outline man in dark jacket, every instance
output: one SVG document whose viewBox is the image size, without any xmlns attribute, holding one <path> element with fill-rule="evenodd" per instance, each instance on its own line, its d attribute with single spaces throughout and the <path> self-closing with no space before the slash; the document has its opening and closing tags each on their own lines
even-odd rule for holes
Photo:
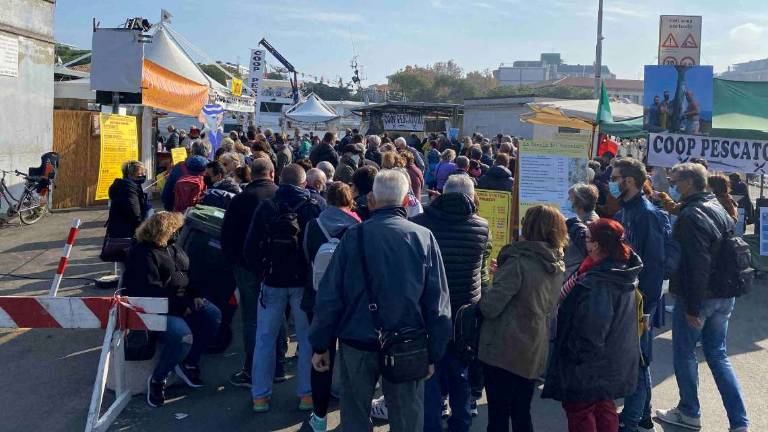
<svg viewBox="0 0 768 432">
<path fill-rule="evenodd" d="M 339 157 L 334 147 L 334 134 L 331 132 L 327 132 L 320 143 L 314 146 L 311 151 L 309 157 L 314 167 L 317 166 L 320 161 L 329 161 L 335 168 L 339 162 Z"/>
<path fill-rule="evenodd" d="M 171 149 L 179 147 L 179 135 L 174 125 L 168 125 L 167 130 L 169 134 L 167 139 L 165 143 L 165 148 L 167 152 Z"/>
<path fill-rule="evenodd" d="M 110 202 L 109 215 L 106 226 L 106 238 L 133 238 L 137 228 L 145 218 L 150 207 L 145 193 L 141 187 L 146 180 L 146 169 L 140 161 L 129 161 L 122 166 L 123 178 L 116 179 L 109 189 L 109 196 Z"/>
<path fill-rule="evenodd" d="M 343 379 L 341 407 L 341 423 L 344 430 L 363 431 L 371 429 L 370 414 L 371 402 L 380 373 L 378 358 L 379 340 L 376 327 L 391 330 L 407 328 L 423 328 L 427 331 L 430 371 L 434 371 L 434 363 L 442 357 L 451 333 L 449 295 L 445 272 L 439 246 L 430 231 L 405 219 L 409 185 L 407 178 L 398 171 L 384 169 L 375 178 L 371 206 L 376 209 L 368 222 L 349 228 L 336 250 L 318 290 L 310 339 L 314 351 L 313 366 L 318 370 L 327 370 L 329 362 L 328 350 L 338 336 L 340 343 L 340 355 L 338 363 Z M 423 380 L 394 383 L 382 378 L 383 392 L 388 401 L 390 427 L 393 432 L 421 431 L 423 427 Z M 370 309 L 371 302 L 366 293 L 366 284 L 377 296 L 377 325 Z M 370 275 L 365 277 L 360 264 L 364 254 Z M 361 240 L 366 250 L 359 249 Z"/>
<path fill-rule="evenodd" d="M 475 304 L 480 300 L 481 286 L 488 283 L 487 267 L 491 252 L 491 244 L 488 222 L 477 215 L 474 200 L 474 186 L 468 176 L 450 176 L 444 187 L 443 194 L 430 203 L 423 213 L 411 218 L 413 222 L 429 229 L 435 237 L 441 252 L 446 271 L 451 307 L 453 314 L 465 305 Z M 448 394 L 451 406 L 451 416 L 448 422 L 450 431 L 468 431 L 471 424 L 470 403 L 470 389 L 468 365 L 458 357 L 453 347 L 449 344 L 445 354 L 437 363 L 435 375 L 425 383 L 424 409 L 425 413 L 425 431 L 441 432 L 441 394 Z M 441 383 L 447 384 L 448 388 L 441 388 Z"/>
<path fill-rule="evenodd" d="M 352 190 L 356 209 L 355 210 L 359 217 L 364 221 L 370 217 L 371 211 L 368 205 L 368 195 L 373 189 L 374 180 L 378 170 L 369 166 L 363 166 L 355 171 L 352 178 Z"/>
<path fill-rule="evenodd" d="M 311 388 L 310 384 L 311 350 L 308 337 L 309 325 L 307 314 L 300 308 L 309 267 L 302 249 L 302 241 L 307 223 L 319 215 L 320 209 L 306 188 L 306 173 L 300 165 L 291 164 L 283 168 L 278 189 L 273 199 L 259 206 L 254 214 L 249 232 L 246 237 L 243 254 L 248 268 L 255 272 L 264 274 L 264 278 L 257 316 L 256 341 L 254 351 L 252 379 L 253 411 L 258 412 L 269 411 L 275 365 L 274 360 L 274 345 L 278 340 L 278 334 L 284 320 L 286 308 L 290 305 L 299 347 L 297 370 L 297 392 L 300 410 L 308 410 L 312 408 Z"/>
<path fill-rule="evenodd" d="M 364 146 L 358 142 L 354 144 L 350 144 L 345 147 L 343 155 L 337 167 L 336 166 L 333 181 L 341 181 L 348 184 L 352 183 L 352 178 L 355 171 L 360 167 L 364 152 Z"/>
<path fill-rule="evenodd" d="M 277 187 L 274 182 L 274 167 L 268 158 L 258 158 L 251 165 L 253 180 L 245 188 L 242 193 L 233 198 L 225 214 L 221 229 L 221 245 L 223 254 L 235 265 L 234 272 L 236 282 L 240 295 L 240 303 L 243 325 L 243 338 L 245 353 L 244 365 L 241 371 L 237 372 L 230 377 L 230 382 L 235 386 L 251 387 L 251 373 L 257 321 L 258 301 L 262 279 L 261 275 L 250 271 L 245 265 L 242 258 L 244 242 L 255 210 L 263 201 L 271 199 L 275 194 Z M 282 365 L 282 350 L 277 354 L 278 364 Z M 275 375 L 282 376 L 278 369 Z"/>
<path fill-rule="evenodd" d="M 172 168 L 167 178 L 162 192 L 161 197 L 165 210 L 170 211 L 174 209 L 174 193 L 176 182 L 185 175 L 190 174 L 201 174 L 205 171 L 206 165 L 208 162 L 207 158 L 211 150 L 210 145 L 205 141 L 197 140 L 192 144 L 190 154 L 185 161 L 177 164 Z"/>
<path fill-rule="evenodd" d="M 320 168 L 312 168 L 307 171 L 307 183 L 306 188 L 310 193 L 311 197 L 317 202 L 321 210 L 325 210 L 327 203 L 324 197 L 326 189 L 328 184 L 326 175 Z"/>
<path fill-rule="evenodd" d="M 217 161 L 207 163 L 205 174 L 203 178 L 206 186 L 206 190 L 203 195 L 202 204 L 216 207 L 226 210 L 234 196 L 241 192 L 241 188 L 231 178 L 226 176 L 226 172 L 223 165 Z"/>
<path fill-rule="evenodd" d="M 408 145 L 406 139 L 402 137 L 398 137 L 394 142 L 394 146 L 395 146 L 398 152 L 402 151 L 407 149 L 409 151 L 413 154 L 415 163 L 423 173 L 425 170 L 425 164 L 422 153 L 421 151 L 413 147 Z"/>
<path fill-rule="evenodd" d="M 677 407 L 667 410 L 655 410 L 658 420 L 692 429 L 701 429 L 701 411 L 698 396 L 698 361 L 696 353 L 696 343 L 701 341 L 704 354 L 715 380 L 728 416 L 731 431 L 745 432 L 749 431 L 749 422 L 739 383 L 726 353 L 726 334 L 736 299 L 731 294 L 721 292 L 721 284 L 713 283 L 713 275 L 719 267 L 713 248 L 722 241 L 726 233 L 734 229 L 734 222 L 719 203 L 715 196 L 705 191 L 707 184 L 707 171 L 702 165 L 695 163 L 685 163 L 674 166 L 670 173 L 670 195 L 683 203 L 673 229 L 673 235 L 680 245 L 680 264 L 677 272 L 670 281 L 670 292 L 676 296 L 672 325 L 674 366 L 680 397 Z"/>
<path fill-rule="evenodd" d="M 666 239 L 672 232 L 667 214 L 656 208 L 643 194 L 642 186 L 648 177 L 642 162 L 631 158 L 624 158 L 614 161 L 613 168 L 610 178 L 609 191 L 621 204 L 622 209 L 613 217 L 624 226 L 627 241 L 643 262 L 643 269 L 639 275 L 639 289 L 643 296 L 643 313 L 648 321 L 649 328 L 641 337 L 641 352 L 644 360 L 640 366 L 637 390 L 626 398 L 620 418 L 623 425 L 622 432 L 634 432 L 653 428 L 653 422 L 651 418 L 651 380 L 649 366 L 652 359 L 652 350 L 653 334 L 650 327 L 654 314 L 661 314 L 664 310 L 659 310 L 664 276 L 665 250 Z"/>
<path fill-rule="evenodd" d="M 477 187 L 479 189 L 512 192 L 513 188 L 513 181 L 511 173 L 507 166 L 509 162 L 509 155 L 500 152 L 496 157 L 493 168 L 492 166 L 484 176 L 479 179 Z"/>
</svg>

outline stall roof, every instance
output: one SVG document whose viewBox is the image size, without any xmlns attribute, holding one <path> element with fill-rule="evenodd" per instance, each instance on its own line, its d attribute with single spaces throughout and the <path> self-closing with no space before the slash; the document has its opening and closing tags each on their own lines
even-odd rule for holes
<svg viewBox="0 0 768 432">
<path fill-rule="evenodd" d="M 312 123 L 327 122 L 339 117 L 332 108 L 315 94 L 312 93 L 303 101 L 295 105 L 286 111 L 285 115 L 295 121 Z"/>
<path fill-rule="evenodd" d="M 364 113 L 370 111 L 393 112 L 409 111 L 437 113 L 449 115 L 453 115 L 454 111 L 463 109 L 463 105 L 459 104 L 445 103 L 417 102 L 384 102 L 386 103 L 373 104 L 353 109 L 352 111 Z"/>
</svg>

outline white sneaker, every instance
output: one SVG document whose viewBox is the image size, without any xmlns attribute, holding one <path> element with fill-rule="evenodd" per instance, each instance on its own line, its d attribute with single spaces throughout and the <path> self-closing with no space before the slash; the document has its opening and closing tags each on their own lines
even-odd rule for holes
<svg viewBox="0 0 768 432">
<path fill-rule="evenodd" d="M 371 417 L 380 420 L 388 420 L 388 412 L 385 398 L 382 395 L 381 397 L 372 401 L 371 410 Z"/>
<path fill-rule="evenodd" d="M 661 410 L 657 409 L 655 412 L 657 419 L 663 422 L 693 430 L 701 430 L 701 422 L 699 418 L 690 417 L 682 413 L 676 408 L 665 410 Z"/>
</svg>

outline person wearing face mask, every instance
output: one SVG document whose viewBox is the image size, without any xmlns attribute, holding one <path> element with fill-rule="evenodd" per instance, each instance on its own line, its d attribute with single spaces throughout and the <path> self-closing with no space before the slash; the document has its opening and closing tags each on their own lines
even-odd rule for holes
<svg viewBox="0 0 768 432">
<path fill-rule="evenodd" d="M 138 226 L 148 216 L 151 206 L 142 187 L 147 178 L 147 170 L 140 161 L 126 161 L 122 167 L 123 177 L 115 180 L 109 189 L 109 196 L 110 202 L 109 215 L 106 225 L 106 238 L 132 238 Z"/>
<path fill-rule="evenodd" d="M 624 226 L 626 240 L 643 262 L 643 268 L 639 275 L 639 289 L 643 296 L 643 313 L 649 324 L 656 317 L 663 313 L 659 306 L 662 294 L 666 256 L 665 246 L 671 235 L 671 226 L 668 214 L 654 206 L 647 198 L 642 189 L 647 179 L 647 175 L 643 162 L 630 158 L 623 158 L 614 161 L 609 183 L 609 191 L 613 197 L 620 201 L 621 208 L 614 218 Z M 626 397 L 621 417 L 621 432 L 655 431 L 651 417 L 651 386 L 649 366 L 652 358 L 652 347 L 653 335 L 651 327 L 641 335 L 640 343 L 642 358 L 639 370 L 638 386 L 634 393 Z"/>
<path fill-rule="evenodd" d="M 582 183 L 571 186 L 568 192 L 572 210 L 578 216 L 570 218 L 566 222 L 568 232 L 569 244 L 565 251 L 565 255 L 564 260 L 566 268 L 565 274 L 567 278 L 576 271 L 587 255 L 585 237 L 586 239 L 587 228 L 586 224 L 600 218 L 595 211 L 595 208 L 598 197 L 598 190 L 596 186 Z"/>
<path fill-rule="evenodd" d="M 204 177 L 203 178 L 206 188 L 201 204 L 217 207 L 226 210 L 233 197 L 241 192 L 240 186 L 236 183 L 232 177 L 228 176 L 224 167 L 218 160 L 207 163 Z"/>
<path fill-rule="evenodd" d="M 337 166 L 336 167 L 333 180 L 336 181 L 341 181 L 348 184 L 352 184 L 352 177 L 356 169 L 362 166 L 361 161 L 365 152 L 365 148 L 362 144 L 356 143 L 347 145 L 344 149 L 344 152 Z"/>
<path fill-rule="evenodd" d="M 189 259 L 181 247 L 175 244 L 184 221 L 182 214 L 164 211 L 155 214 L 142 223 L 136 231 L 137 244 L 132 249 L 126 262 L 126 270 L 124 275 L 125 295 L 133 297 L 159 297 L 168 299 L 167 330 L 157 335 L 164 345 L 152 374 L 147 379 L 147 403 L 153 407 L 160 407 L 165 401 L 165 380 L 172 371 L 189 387 L 196 388 L 203 386 L 199 365 L 201 356 L 214 337 L 221 321 L 221 312 L 217 307 L 200 296 L 189 283 Z"/>
</svg>

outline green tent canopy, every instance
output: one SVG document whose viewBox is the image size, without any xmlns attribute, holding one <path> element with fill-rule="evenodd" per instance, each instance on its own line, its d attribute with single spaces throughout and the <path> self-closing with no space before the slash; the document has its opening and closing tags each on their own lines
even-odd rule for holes
<svg viewBox="0 0 768 432">
<path fill-rule="evenodd" d="M 612 136 L 616 136 L 622 138 L 635 138 L 647 136 L 648 132 L 643 129 L 643 116 L 615 122 L 600 122 L 600 132 L 605 133 Z"/>
<path fill-rule="evenodd" d="M 713 86 L 713 129 L 710 135 L 723 137 L 758 140 L 768 140 L 768 82 L 753 82 L 724 80 L 715 78 Z"/>
</svg>

